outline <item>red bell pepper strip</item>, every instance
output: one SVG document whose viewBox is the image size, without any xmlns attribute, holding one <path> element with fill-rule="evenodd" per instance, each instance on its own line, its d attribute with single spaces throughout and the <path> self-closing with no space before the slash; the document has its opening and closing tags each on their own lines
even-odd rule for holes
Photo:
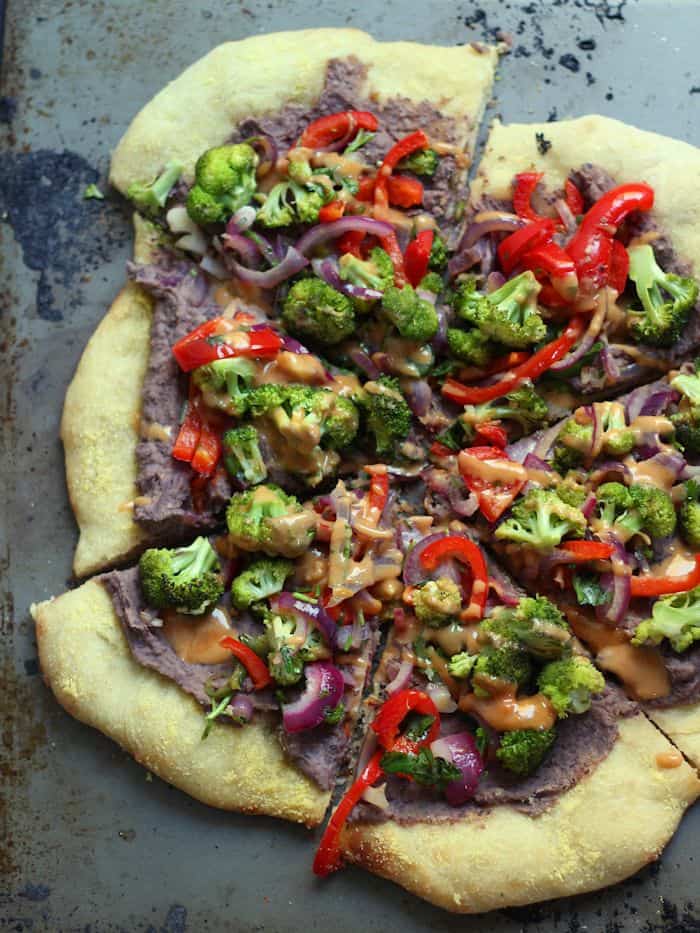
<svg viewBox="0 0 700 933">
<path fill-rule="evenodd" d="M 388 498 L 389 488 L 389 477 L 387 471 L 372 470 L 368 470 L 371 474 L 371 478 L 368 496 L 368 508 L 379 517 L 383 511 Z"/>
<path fill-rule="evenodd" d="M 547 217 L 533 222 L 510 234 L 500 243 L 497 249 L 498 258 L 505 274 L 509 275 L 518 264 L 526 253 L 546 243 L 550 242 L 555 230 L 555 222 Z"/>
<path fill-rule="evenodd" d="M 515 175 L 515 183 L 512 201 L 514 211 L 518 216 L 531 221 L 536 221 L 544 219 L 535 212 L 531 205 L 531 198 L 538 184 L 544 176 L 544 173 L 528 172 L 524 172 Z"/>
<path fill-rule="evenodd" d="M 549 278 L 554 290 L 569 302 L 575 300 L 578 289 L 578 282 L 574 262 L 561 247 L 554 242 L 550 242 L 528 251 L 521 259 L 522 266 L 526 269 L 532 270 L 538 279 L 542 276 Z"/>
<path fill-rule="evenodd" d="M 326 826 L 313 862 L 313 870 L 316 875 L 324 877 L 339 869 L 342 864 L 339 841 L 341 833 L 349 815 L 362 796 L 365 790 L 373 785 L 383 773 L 380 763 L 384 750 L 377 750 L 341 800 Z"/>
<path fill-rule="evenodd" d="M 584 209 L 584 202 L 582 194 L 576 185 L 568 178 L 565 183 L 565 200 L 568 207 L 575 218 L 582 214 Z"/>
<path fill-rule="evenodd" d="M 416 151 L 429 147 L 429 139 L 421 129 L 408 135 L 395 143 L 385 157 L 377 174 L 374 195 L 375 204 L 384 207 L 388 206 L 388 186 L 387 181 L 397 164 L 404 158 Z"/>
<path fill-rule="evenodd" d="M 394 280 L 396 287 L 402 288 L 407 282 L 404 266 L 404 260 L 397 239 L 396 234 L 393 230 L 390 234 L 379 238 L 382 247 L 391 259 L 394 267 Z"/>
<path fill-rule="evenodd" d="M 673 577 L 630 576 L 630 592 L 633 597 L 653 597 L 685 592 L 700 585 L 700 554 L 695 556 L 695 568 L 683 576 Z"/>
<path fill-rule="evenodd" d="M 527 361 L 517 367 L 501 380 L 493 385 L 482 387 L 467 386 L 449 377 L 443 385 L 441 391 L 444 396 L 461 405 L 478 404 L 501 397 L 525 379 L 534 380 L 559 360 L 563 359 L 584 331 L 584 319 L 580 315 L 571 319 L 561 335 L 530 356 Z"/>
<path fill-rule="evenodd" d="M 202 429 L 201 416 L 196 406 L 188 403 L 186 413 L 171 453 L 175 459 L 185 462 L 191 462 L 199 442 Z"/>
<path fill-rule="evenodd" d="M 459 468 L 466 486 L 477 498 L 480 510 L 486 519 L 491 522 L 496 521 L 510 505 L 526 483 L 526 476 L 504 482 L 493 482 L 481 476 L 478 471 L 470 469 L 470 458 L 483 462 L 512 462 L 504 450 L 496 446 L 473 446 L 461 452 L 458 459 Z"/>
<path fill-rule="evenodd" d="M 418 233 L 414 239 L 408 244 L 404 256 L 404 264 L 406 276 L 410 284 L 415 288 L 427 273 L 429 261 L 435 233 L 431 230 L 425 230 Z"/>
<path fill-rule="evenodd" d="M 393 750 L 396 746 L 400 731 L 401 724 L 408 714 L 412 712 L 432 716 L 434 720 L 425 737 L 419 742 L 415 742 L 418 748 L 428 745 L 437 739 L 440 729 L 440 714 L 432 698 L 422 691 L 413 689 L 403 689 L 394 694 L 383 704 L 371 725 L 372 730 L 376 733 L 379 744 L 386 750 Z"/>
<path fill-rule="evenodd" d="M 339 200 L 334 200 L 320 208 L 318 218 L 320 223 L 328 223 L 342 218 L 345 208 L 344 202 Z"/>
<path fill-rule="evenodd" d="M 272 681 L 267 665 L 251 648 L 231 636 L 224 636 L 220 641 L 221 646 L 230 651 L 245 667 L 253 683 L 255 690 L 259 690 L 269 685 Z"/>
<path fill-rule="evenodd" d="M 362 259 L 360 249 L 360 245 L 365 238 L 366 234 L 360 231 L 349 231 L 339 238 L 338 243 L 338 249 L 341 255 L 348 253 Z"/>
<path fill-rule="evenodd" d="M 461 378 L 476 380 L 484 379 L 488 376 L 511 370 L 528 360 L 531 355 L 526 351 L 512 351 L 504 355 L 496 358 L 489 364 L 483 367 L 465 366 L 459 370 L 463 374 Z"/>
<path fill-rule="evenodd" d="M 427 571 L 435 570 L 438 565 L 449 558 L 456 558 L 471 571 L 471 591 L 469 605 L 461 613 L 461 619 L 482 619 L 489 591 L 488 574 L 484 557 L 480 549 L 474 542 L 460 535 L 449 535 L 427 546 L 420 555 L 420 562 Z M 499 456 L 503 452 L 498 451 Z"/>
<path fill-rule="evenodd" d="M 506 447 L 508 442 L 508 434 L 499 421 L 487 421 L 475 426 L 476 440 L 482 443 L 492 445 L 502 449 Z"/>
<path fill-rule="evenodd" d="M 443 458 L 456 455 L 456 452 L 445 445 L 435 440 L 431 445 L 429 449 L 429 454 L 434 457 L 439 458 Z"/>
<path fill-rule="evenodd" d="M 547 307 L 555 309 L 570 309 L 571 303 L 555 290 L 551 284 L 545 282 L 542 286 L 538 296 L 538 303 Z"/>
<path fill-rule="evenodd" d="M 559 546 L 571 555 L 572 562 L 576 563 L 592 560 L 600 560 L 610 558 L 614 552 L 614 547 L 610 544 L 604 542 L 587 540 L 573 540 L 564 542 Z"/>
<path fill-rule="evenodd" d="M 175 343 L 172 351 L 181 369 L 187 372 L 218 359 L 242 356 L 263 358 L 273 356 L 282 348 L 282 338 L 270 328 L 249 332 L 238 330 L 237 335 L 238 346 L 213 340 L 218 335 L 236 332 L 236 327 L 231 327 L 231 322 L 222 318 L 216 318 L 205 323 Z"/>
<path fill-rule="evenodd" d="M 407 209 L 422 204 L 424 192 L 422 183 L 417 179 L 401 175 L 395 175 L 387 178 L 387 183 L 389 203 L 398 207 Z"/>
<path fill-rule="evenodd" d="M 602 196 L 585 214 L 578 229 L 567 245 L 567 251 L 576 265 L 580 285 L 589 291 L 594 291 L 607 283 L 612 255 L 612 242 L 618 228 L 628 215 L 635 211 L 649 211 L 654 205 L 654 190 L 646 183 L 630 183 L 615 187 Z"/>
<path fill-rule="evenodd" d="M 619 295 L 624 291 L 627 281 L 629 270 L 629 255 L 624 245 L 618 240 L 613 241 L 608 278 L 608 285 L 615 290 Z"/>
<path fill-rule="evenodd" d="M 365 175 L 359 179 L 358 186 L 358 190 L 355 196 L 356 200 L 364 202 L 372 202 L 374 197 L 374 192 L 376 179 L 375 175 Z"/>
<path fill-rule="evenodd" d="M 213 472 L 222 455 L 222 447 L 219 434 L 203 421 L 197 446 L 190 462 L 193 469 L 198 473 L 204 476 L 210 476 Z"/>
<path fill-rule="evenodd" d="M 314 121 L 306 127 L 299 140 L 300 146 L 316 149 L 325 148 L 348 136 L 348 143 L 359 128 L 374 132 L 378 127 L 378 120 L 372 113 L 365 111 L 342 111 L 324 116 Z"/>
</svg>

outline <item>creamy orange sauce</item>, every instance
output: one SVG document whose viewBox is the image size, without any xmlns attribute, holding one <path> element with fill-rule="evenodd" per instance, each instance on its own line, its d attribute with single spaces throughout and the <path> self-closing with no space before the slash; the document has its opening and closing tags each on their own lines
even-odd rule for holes
<svg viewBox="0 0 700 933">
<path fill-rule="evenodd" d="M 516 482 L 526 482 L 528 478 L 527 470 L 521 464 L 507 460 L 500 460 L 486 461 L 480 460 L 466 450 L 461 452 L 458 457 L 458 463 L 461 472 L 480 479 L 492 484 L 508 484 Z"/>
<path fill-rule="evenodd" d="M 233 630 L 227 613 L 222 608 L 217 608 L 202 616 L 185 615 L 169 609 L 162 611 L 163 626 L 162 630 L 165 637 L 177 655 L 186 663 L 209 664 L 221 663 L 231 659 L 231 652 L 222 647 L 219 643 L 224 636 L 232 634 Z"/>
<path fill-rule="evenodd" d="M 254 381 L 255 386 L 272 383 L 278 384 L 299 383 L 314 385 L 323 385 L 326 381 L 325 368 L 319 359 L 314 354 L 296 354 L 289 351 L 282 350 L 277 355 L 275 359 L 265 364 L 256 374 Z"/>
<path fill-rule="evenodd" d="M 628 643 L 607 646 L 598 652 L 596 659 L 600 667 L 615 674 L 621 679 L 630 695 L 639 700 L 648 700 L 666 696 L 670 693 L 670 683 L 669 676 L 658 648 L 650 646 L 636 646 Z"/>
<path fill-rule="evenodd" d="M 508 691 L 503 691 L 487 697 L 479 697 L 472 693 L 464 695 L 459 701 L 459 707 L 463 712 L 475 714 L 481 718 L 492 728 L 500 732 L 519 729 L 531 729 L 542 730 L 552 728 L 556 721 L 556 713 L 548 699 L 541 694 L 537 694 L 519 699 L 515 695 L 515 689 L 511 687 Z"/>
<path fill-rule="evenodd" d="M 145 439 L 153 440 L 170 441 L 172 432 L 170 427 L 162 425 L 156 422 L 151 422 L 141 419 L 139 427 L 140 436 Z"/>
<path fill-rule="evenodd" d="M 449 656 L 465 651 L 475 654 L 479 652 L 480 648 L 478 623 L 458 626 L 452 625 L 437 629 L 425 629 L 424 636 L 426 642 L 436 644 Z"/>
<path fill-rule="evenodd" d="M 644 367 L 661 371 L 665 371 L 665 364 L 657 359 L 646 354 L 635 345 L 615 343 L 611 346 L 628 356 L 640 365 Z"/>
<path fill-rule="evenodd" d="M 650 569 L 649 575 L 656 577 L 671 577 L 671 578 L 683 576 L 694 570 L 696 561 L 696 553 L 687 548 L 683 542 L 676 538 L 670 548 L 670 554 L 662 561 L 657 564 L 653 565 Z"/>
<path fill-rule="evenodd" d="M 679 751 L 675 750 L 658 753 L 655 760 L 658 767 L 662 769 L 675 769 L 683 764 L 683 756 Z"/>
<path fill-rule="evenodd" d="M 637 462 L 631 457 L 626 457 L 623 462 L 629 469 L 634 483 L 653 485 L 669 493 L 676 480 L 676 471 L 652 459 Z"/>
</svg>

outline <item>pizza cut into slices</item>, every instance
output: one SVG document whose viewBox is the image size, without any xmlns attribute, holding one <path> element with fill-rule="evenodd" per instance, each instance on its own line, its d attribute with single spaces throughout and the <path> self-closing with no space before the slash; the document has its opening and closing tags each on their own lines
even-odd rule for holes
<svg viewBox="0 0 700 933">
<path fill-rule="evenodd" d="M 432 364 L 430 341 L 441 326 L 434 308 L 444 280 L 433 275 L 420 295 L 392 293 L 383 314 L 384 330 L 371 340 L 385 290 L 420 284 L 427 272 L 444 270 L 450 248 L 458 241 L 466 197 L 466 175 L 478 125 L 491 89 L 498 50 L 486 46 L 438 48 L 410 43 L 380 43 L 356 30 L 314 30 L 256 37 L 219 46 L 166 87 L 136 117 L 112 157 L 111 180 L 136 206 L 136 246 L 128 283 L 89 342 L 67 395 L 62 425 L 69 494 L 81 532 L 73 570 L 80 577 L 134 557 L 148 544 L 180 542 L 220 525 L 226 501 L 241 479 L 226 469 L 221 433 L 240 419 L 242 392 L 274 383 L 322 388 L 315 403 L 330 408 L 337 397 L 349 398 L 380 375 L 418 380 Z M 309 425 L 297 425 L 286 399 L 287 425 L 269 424 L 262 457 L 294 474 L 297 487 L 329 480 L 338 468 L 338 432 L 314 444 Z M 252 417 L 265 417 L 272 409 L 272 391 L 264 390 Z M 421 308 L 423 327 L 415 327 L 412 302 Z M 425 388 L 417 392 L 418 410 L 426 414 Z M 197 368 L 214 363 L 213 370 L 190 376 Z M 307 348 L 327 359 L 324 367 Z"/>
<path fill-rule="evenodd" d="M 473 913 L 588 891 L 619 881 L 657 857 L 700 788 L 695 771 L 641 712 L 640 707 L 596 669 L 562 614 L 547 597 L 528 597 L 465 533 L 436 529 L 418 538 L 403 567 L 405 612 L 396 620 L 368 702 L 374 712 L 354 783 L 330 819 L 315 860 L 314 870 L 323 876 L 337 869 L 344 858 L 389 879 L 437 905 L 455 912 Z"/>
<path fill-rule="evenodd" d="M 697 620 L 700 595 L 700 484 L 700 434 L 698 428 L 700 377 L 694 363 L 686 363 L 667 376 L 611 401 L 597 402 L 575 409 L 569 418 L 502 451 L 475 448 L 463 450 L 456 458 L 467 486 L 478 487 L 487 512 L 497 503 L 502 512 L 491 522 L 479 511 L 478 533 L 532 593 L 547 594 L 563 608 L 576 633 L 593 651 L 598 665 L 615 676 L 692 762 L 700 765 L 700 627 Z"/>
</svg>

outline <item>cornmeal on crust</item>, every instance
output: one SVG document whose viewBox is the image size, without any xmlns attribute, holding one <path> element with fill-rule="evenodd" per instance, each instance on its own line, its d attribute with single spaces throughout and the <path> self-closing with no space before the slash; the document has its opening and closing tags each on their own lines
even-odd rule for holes
<svg viewBox="0 0 700 933">
<path fill-rule="evenodd" d="M 700 702 L 688 705 L 665 709 L 655 709 L 648 712 L 648 716 L 696 767 L 700 768 Z"/>
<path fill-rule="evenodd" d="M 202 742 L 203 717 L 201 707 L 174 683 L 133 661 L 107 590 L 95 579 L 61 596 L 32 607 L 43 675 L 60 704 L 74 717 L 111 737 L 150 771 L 202 802 L 223 809 L 276 816 L 313 826 L 321 822 L 331 797 L 287 762 L 274 733 L 275 726 L 258 721 L 241 728 L 215 725 L 206 741 Z"/>
<path fill-rule="evenodd" d="M 675 830 L 686 808 L 700 796 L 700 780 L 686 761 L 674 768 L 662 768 L 656 758 L 674 748 L 642 714 L 619 723 L 620 736 L 609 756 L 592 773 L 564 795 L 544 814 L 534 819 L 506 805 L 453 823 L 401 825 L 393 822 L 350 825 L 343 833 L 342 846 L 346 859 L 395 882 L 436 905 L 458 913 L 475 913 L 586 892 L 619 882 L 658 857 Z"/>
</svg>

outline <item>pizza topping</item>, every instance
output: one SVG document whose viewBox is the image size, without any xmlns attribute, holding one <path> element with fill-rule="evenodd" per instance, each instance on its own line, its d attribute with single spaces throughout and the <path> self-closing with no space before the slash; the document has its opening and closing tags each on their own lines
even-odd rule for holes
<svg viewBox="0 0 700 933">
<path fill-rule="evenodd" d="M 257 188 L 256 170 L 259 162 L 259 157 L 251 145 L 241 143 L 212 148 L 201 155 L 195 166 L 195 183 L 187 196 L 187 211 L 193 221 L 201 226 L 225 222 L 240 208 L 248 204 Z"/>
<path fill-rule="evenodd" d="M 251 648 L 231 636 L 226 636 L 220 640 L 220 644 L 240 661 L 246 669 L 253 683 L 255 690 L 260 690 L 271 684 L 271 678 L 266 664 Z"/>
<path fill-rule="evenodd" d="M 150 183 L 133 182 L 127 190 L 127 196 L 138 210 L 146 216 L 157 216 L 165 206 L 171 190 L 182 174 L 183 166 L 180 162 L 171 161 L 166 165 L 162 174 Z"/>
<path fill-rule="evenodd" d="M 203 613 L 219 599 L 224 589 L 218 557 L 207 538 L 200 537 L 187 547 L 172 549 L 147 549 L 142 555 L 139 562 L 139 569 L 141 584 L 147 603 L 156 608 L 174 607 L 178 612 L 197 615 Z"/>
<path fill-rule="evenodd" d="M 309 546 L 314 537 L 316 518 L 312 511 L 304 509 L 295 497 L 272 485 L 259 485 L 253 489 L 232 495 L 226 514 L 228 532 L 233 544 L 245 551 L 263 551 L 272 556 L 276 555 L 293 558 L 300 556 Z"/>
<path fill-rule="evenodd" d="M 319 118 L 308 125 L 299 139 L 299 145 L 313 149 L 330 152 L 343 150 L 348 146 L 359 131 L 375 132 L 379 126 L 377 119 L 371 112 L 354 110 L 335 113 Z"/>
<path fill-rule="evenodd" d="M 293 702 L 284 704 L 282 708 L 283 726 L 287 732 L 293 733 L 314 728 L 328 719 L 328 714 L 338 709 L 341 704 L 345 685 L 342 672 L 333 664 L 321 661 L 308 664 L 304 669 L 305 679 L 305 689 L 299 698 Z"/>
<path fill-rule="evenodd" d="M 480 511 L 488 521 L 495 522 L 512 503 L 527 481 L 527 472 L 523 466 L 510 460 L 505 452 L 499 447 L 475 446 L 462 451 L 459 455 L 458 462 L 460 472 L 468 489 L 476 495 Z"/>
<path fill-rule="evenodd" d="M 629 276 L 635 287 L 637 297 L 641 305 L 641 313 L 631 308 L 630 315 L 632 333 L 639 340 L 653 346 L 671 346 L 680 336 L 698 297 L 698 285 L 694 279 L 664 272 L 657 263 L 652 245 L 646 244 L 629 248 Z"/>
</svg>

